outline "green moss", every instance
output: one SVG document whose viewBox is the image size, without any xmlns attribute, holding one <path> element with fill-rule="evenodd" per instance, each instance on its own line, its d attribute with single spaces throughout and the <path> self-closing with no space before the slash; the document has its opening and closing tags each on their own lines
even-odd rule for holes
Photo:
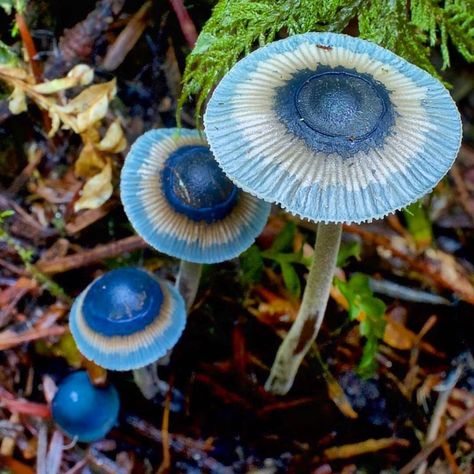
<svg viewBox="0 0 474 474">
<path fill-rule="evenodd" d="M 429 59 L 433 48 L 440 48 L 444 68 L 449 66 L 448 40 L 469 61 L 474 61 L 474 0 L 258 0 L 218 0 L 211 17 L 202 29 L 195 48 L 188 57 L 183 82 L 183 89 L 178 108 L 178 119 L 183 105 L 191 96 L 196 98 L 196 120 L 200 123 L 200 115 L 207 96 L 220 79 L 238 60 L 256 47 L 265 45 L 280 37 L 313 31 L 324 31 L 343 32 L 351 20 L 357 20 L 360 36 L 380 44 L 437 76 L 437 71 Z"/>
</svg>

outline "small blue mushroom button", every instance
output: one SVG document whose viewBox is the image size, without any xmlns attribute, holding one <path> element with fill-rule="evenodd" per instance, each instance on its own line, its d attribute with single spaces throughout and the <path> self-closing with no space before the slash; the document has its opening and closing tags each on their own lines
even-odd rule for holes
<svg viewBox="0 0 474 474">
<path fill-rule="evenodd" d="M 92 442 L 104 438 L 117 422 L 120 403 L 118 393 L 114 386 L 101 387 L 93 386 L 86 371 L 79 371 L 69 375 L 60 384 L 52 402 L 52 413 L 53 419 L 63 432 L 81 442 Z"/>
</svg>

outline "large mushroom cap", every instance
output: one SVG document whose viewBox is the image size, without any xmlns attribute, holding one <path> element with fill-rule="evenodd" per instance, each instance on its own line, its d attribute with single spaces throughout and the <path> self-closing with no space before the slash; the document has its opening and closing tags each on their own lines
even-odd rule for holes
<svg viewBox="0 0 474 474">
<path fill-rule="evenodd" d="M 54 420 L 65 433 L 72 438 L 76 438 L 82 442 L 91 442 L 96 441 L 104 437 L 116 423 L 118 415 L 120 403 L 118 394 L 115 388 L 111 385 L 103 388 L 94 386 L 89 379 L 87 372 L 79 371 L 69 375 L 60 383 L 52 402 L 52 416 Z"/>
<path fill-rule="evenodd" d="M 72 307 L 69 318 L 71 332 L 81 353 L 87 358 L 105 368 L 112 370 L 129 370 L 143 367 L 165 355 L 177 342 L 184 328 L 186 317 L 184 300 L 174 287 L 160 280 L 143 270 L 132 268 L 120 268 L 107 273 L 92 282 L 76 299 Z"/>
<path fill-rule="evenodd" d="M 438 80 L 387 50 L 367 41 L 344 35 L 328 33 L 308 33 L 275 42 L 252 53 L 236 64 L 222 80 L 213 94 L 204 117 L 205 131 L 213 153 L 227 175 L 241 188 L 267 201 L 279 203 L 290 212 L 315 221 L 332 222 L 357 222 L 379 218 L 411 203 L 429 192 L 449 170 L 459 149 L 462 131 L 460 116 L 448 92 Z"/>
<path fill-rule="evenodd" d="M 160 129 L 150 131 L 139 137 L 132 147 L 126 159 L 121 176 L 121 198 L 126 213 L 135 230 L 154 248 L 175 257 L 197 263 L 216 263 L 236 257 L 251 245 L 266 223 L 270 210 L 269 204 L 239 190 L 225 175 L 219 167 L 202 136 L 195 130 Z"/>
</svg>

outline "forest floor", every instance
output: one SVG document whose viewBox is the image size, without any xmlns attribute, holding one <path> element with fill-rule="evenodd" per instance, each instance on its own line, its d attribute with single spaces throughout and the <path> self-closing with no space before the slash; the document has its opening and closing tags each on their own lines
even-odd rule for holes
<svg viewBox="0 0 474 474">
<path fill-rule="evenodd" d="M 375 373 L 368 378 L 359 376 L 363 342 L 359 332 L 359 321 L 348 319 L 349 300 L 334 286 L 318 343 L 299 371 L 294 387 L 286 397 L 271 396 L 262 389 L 279 342 L 296 314 L 306 269 L 300 262 L 293 265 L 297 281 L 284 279 L 277 260 L 265 258 L 256 278 L 252 259 L 247 258 L 205 267 L 198 296 L 189 316 L 187 327 L 167 367 L 161 367 L 162 394 L 145 401 L 129 373 L 105 372 L 80 356 L 68 331 L 68 312 L 72 301 L 93 279 L 108 270 L 125 265 L 142 266 L 173 281 L 179 265 L 175 260 L 152 250 L 131 230 L 117 195 L 119 173 L 130 144 L 144 131 L 158 127 L 173 127 L 185 59 L 196 33 L 210 14 L 212 1 L 196 2 L 184 16 L 181 1 L 153 2 L 114 0 L 67 2 L 59 0 L 34 0 L 17 20 L 19 34 L 11 37 L 12 17 L 0 10 L 1 39 L 19 53 L 23 44 L 30 65 L 17 65 L 14 73 L 0 66 L 0 222 L 0 473 L 36 473 L 37 453 L 48 453 L 42 474 L 71 473 L 213 472 L 310 472 L 317 474 L 369 472 L 412 472 L 426 460 L 432 473 L 470 473 L 474 459 L 474 244 L 474 73 L 456 56 L 447 77 L 463 118 L 466 136 L 454 168 L 422 205 L 374 223 L 344 227 L 343 248 L 349 258 L 341 258 L 337 276 L 344 282 L 357 272 L 370 276 L 373 293 L 386 304 L 384 335 L 377 350 Z M 119 422 L 106 439 L 92 444 L 71 443 L 54 428 L 49 407 L 56 386 L 67 373 L 83 367 L 98 384 L 107 378 L 117 386 L 122 404 Z M 257 250 L 310 255 L 314 241 L 314 228 L 275 209 L 257 244 Z M 37 82 L 61 78 L 57 92 L 34 87 Z M 192 103 L 183 111 L 183 126 L 194 127 Z M 76 68 L 70 84 L 62 78 L 80 63 L 90 68 Z"/>
</svg>

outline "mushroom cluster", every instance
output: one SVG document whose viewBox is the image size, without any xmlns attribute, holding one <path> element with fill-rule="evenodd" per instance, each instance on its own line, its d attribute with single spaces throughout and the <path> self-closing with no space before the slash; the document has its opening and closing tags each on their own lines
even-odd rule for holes
<svg viewBox="0 0 474 474">
<path fill-rule="evenodd" d="M 279 350 L 266 386 L 268 390 L 282 395 L 289 390 L 300 364 L 316 337 L 324 315 L 332 282 L 343 222 L 357 223 L 380 218 L 410 204 L 430 192 L 451 167 L 459 149 L 462 131 L 459 113 L 447 90 L 437 79 L 389 51 L 370 42 L 340 34 L 324 33 L 308 33 L 277 41 L 250 54 L 236 64 L 222 80 L 213 93 L 204 118 L 205 130 L 212 152 L 228 177 L 242 189 L 264 200 L 280 204 L 291 213 L 319 223 L 314 256 L 301 306 L 297 318 Z"/>
</svg>

